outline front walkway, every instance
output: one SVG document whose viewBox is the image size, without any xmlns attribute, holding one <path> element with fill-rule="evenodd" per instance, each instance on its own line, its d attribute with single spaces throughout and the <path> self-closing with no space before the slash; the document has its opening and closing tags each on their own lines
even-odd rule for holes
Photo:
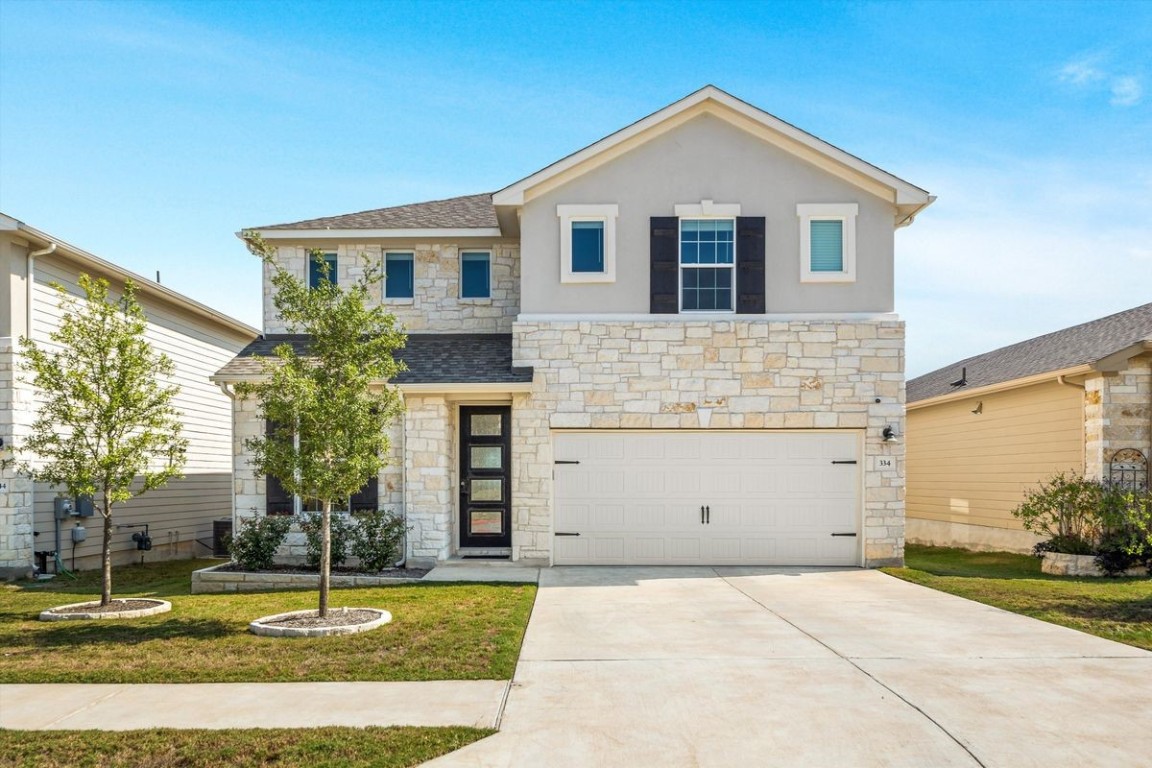
<svg viewBox="0 0 1152 768">
<path fill-rule="evenodd" d="M 545 568 L 499 734 L 426 764 L 427 768 L 614 766 L 906 766 L 910 768 L 1142 765 L 1152 753 L 1152 653 L 992 608 L 866 570 L 658 568 Z"/>
</svg>

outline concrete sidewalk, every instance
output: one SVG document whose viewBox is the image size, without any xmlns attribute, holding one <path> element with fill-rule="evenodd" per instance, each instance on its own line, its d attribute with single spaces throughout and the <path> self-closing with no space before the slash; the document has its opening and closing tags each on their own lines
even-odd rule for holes
<svg viewBox="0 0 1152 768">
<path fill-rule="evenodd" d="M 423 682 L 141 684 L 0 684 L 0 728 L 40 730 L 126 730 L 150 728 L 295 728 L 325 726 L 388 726 L 392 725 L 497 727 L 509 683 L 505 681 L 437 681 Z"/>
</svg>

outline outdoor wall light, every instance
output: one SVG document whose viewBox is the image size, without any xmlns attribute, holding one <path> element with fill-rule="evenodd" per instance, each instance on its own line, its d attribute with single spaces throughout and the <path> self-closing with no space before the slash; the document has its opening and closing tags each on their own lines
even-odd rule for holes
<svg viewBox="0 0 1152 768">
<path fill-rule="evenodd" d="M 885 442 L 895 442 L 898 436 L 893 425 L 886 425 L 882 431 L 882 437 Z"/>
</svg>

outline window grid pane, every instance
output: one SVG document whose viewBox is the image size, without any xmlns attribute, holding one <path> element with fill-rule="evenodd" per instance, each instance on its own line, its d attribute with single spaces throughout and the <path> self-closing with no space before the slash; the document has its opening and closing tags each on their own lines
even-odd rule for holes
<svg viewBox="0 0 1152 768">
<path fill-rule="evenodd" d="M 385 298 L 414 298 L 414 256 L 410 253 L 386 254 L 385 272 L 386 270 L 385 293 Z"/>
<path fill-rule="evenodd" d="M 309 287 L 314 289 L 320 285 L 321 280 L 326 279 L 334 283 L 336 282 L 337 268 L 337 255 L 334 253 L 325 253 L 322 255 L 324 264 L 327 266 L 326 276 L 324 268 L 312 255 L 309 255 Z"/>
<path fill-rule="evenodd" d="M 461 298 L 490 298 L 490 272 L 489 268 L 490 254 L 483 252 L 466 252 L 461 254 Z"/>
<path fill-rule="evenodd" d="M 730 219 L 686 219 L 681 221 L 680 243 L 681 277 L 681 308 L 686 311 L 733 311 L 733 287 L 735 244 L 735 222 Z"/>
<path fill-rule="evenodd" d="M 810 269 L 814 272 L 840 272 L 844 271 L 843 256 L 843 220 L 811 220 L 810 225 L 810 250 L 811 262 Z"/>
<path fill-rule="evenodd" d="M 714 219 L 692 220 L 681 221 L 681 231 L 680 240 L 682 264 L 734 264 L 734 221 L 727 219 Z"/>
<path fill-rule="evenodd" d="M 571 234 L 572 240 L 572 272 L 581 273 L 602 273 L 604 269 L 604 223 L 600 221 L 573 221 Z"/>
</svg>

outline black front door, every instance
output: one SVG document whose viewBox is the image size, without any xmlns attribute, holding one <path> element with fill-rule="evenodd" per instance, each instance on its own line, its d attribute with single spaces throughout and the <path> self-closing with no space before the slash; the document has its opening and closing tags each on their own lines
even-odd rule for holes
<svg viewBox="0 0 1152 768">
<path fill-rule="evenodd" d="M 510 485 L 509 479 L 511 412 L 510 407 L 490 406 L 462 406 L 460 410 L 460 511 L 460 547 L 465 548 L 502 548 L 511 546 L 510 524 L 511 520 Z"/>
</svg>

